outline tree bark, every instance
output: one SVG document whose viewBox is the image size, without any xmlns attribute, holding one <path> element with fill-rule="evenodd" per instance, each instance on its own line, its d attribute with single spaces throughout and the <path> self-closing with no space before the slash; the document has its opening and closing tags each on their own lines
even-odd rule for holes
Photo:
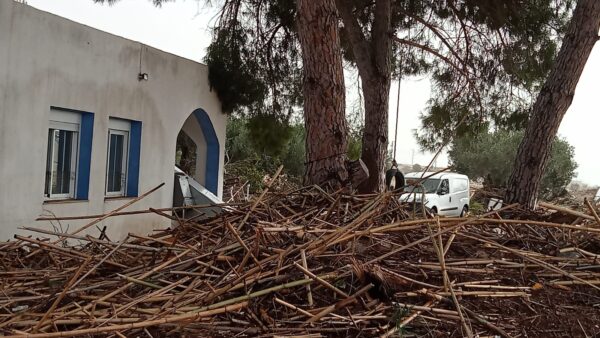
<svg viewBox="0 0 600 338">
<path fill-rule="evenodd" d="M 338 16 L 334 0 L 297 0 L 297 30 L 302 50 L 303 72 L 304 115 L 306 131 L 306 151 L 307 161 L 304 179 L 304 184 L 320 184 L 330 181 L 338 185 L 347 183 L 348 173 L 346 166 L 347 138 L 348 131 L 345 115 L 345 89 L 340 42 L 338 30 Z"/>
<path fill-rule="evenodd" d="M 587 60 L 598 38 L 598 32 L 600 28 L 600 0 L 579 0 L 575 9 L 566 34 L 552 70 L 534 104 L 524 137 L 519 147 L 513 171 L 509 180 L 505 199 L 510 203 L 518 202 L 524 207 L 531 209 L 536 207 L 538 193 L 543 173 L 546 167 L 551 150 L 552 144 L 562 120 L 573 99 L 576 87 Z"/>
<path fill-rule="evenodd" d="M 365 106 L 365 123 L 362 141 L 362 151 L 361 158 L 369 170 L 369 178 L 358 187 L 360 192 L 365 193 L 383 191 L 385 187 L 384 169 L 388 142 L 388 125 L 389 95 L 391 83 L 391 71 L 392 41 L 390 37 L 391 29 L 391 0 L 376 0 L 374 16 L 369 40 L 364 34 L 362 29 L 353 14 L 353 1 L 343 0 L 337 0 L 337 6 L 350 42 L 362 83 L 362 88 Z"/>
<path fill-rule="evenodd" d="M 369 171 L 369 178 L 358 187 L 360 192 L 366 193 L 373 192 L 379 192 L 385 190 L 385 164 L 388 142 L 388 125 L 389 97 L 391 81 L 390 80 L 390 72 L 387 77 L 383 74 L 379 74 L 372 78 L 361 77 L 362 81 L 362 88 L 365 105 L 365 122 L 362 140 L 362 149 L 361 158 Z"/>
</svg>

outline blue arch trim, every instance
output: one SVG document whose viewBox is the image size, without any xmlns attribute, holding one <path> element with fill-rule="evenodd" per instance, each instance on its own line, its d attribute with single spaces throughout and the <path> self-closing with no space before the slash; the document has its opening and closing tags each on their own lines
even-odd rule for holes
<svg viewBox="0 0 600 338">
<path fill-rule="evenodd" d="M 205 179 L 205 188 L 212 192 L 213 194 L 218 195 L 219 168 L 220 152 L 219 142 L 211 120 L 207 113 L 202 109 L 196 109 L 193 113 L 199 124 L 203 132 L 207 148 L 206 162 Z"/>
</svg>

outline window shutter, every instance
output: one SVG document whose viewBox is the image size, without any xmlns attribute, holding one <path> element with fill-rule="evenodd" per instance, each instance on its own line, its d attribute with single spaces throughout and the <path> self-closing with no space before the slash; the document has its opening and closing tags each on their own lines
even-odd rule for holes
<svg viewBox="0 0 600 338">
<path fill-rule="evenodd" d="M 92 147 L 93 132 L 94 114 L 92 113 L 81 112 L 80 142 L 79 155 L 79 159 L 77 169 L 77 182 L 75 198 L 81 200 L 88 200 L 91 161 Z"/>
<path fill-rule="evenodd" d="M 142 121 L 131 121 L 128 164 L 126 196 L 131 197 L 137 197 L 138 195 L 139 176 L 140 166 L 141 143 Z"/>
</svg>

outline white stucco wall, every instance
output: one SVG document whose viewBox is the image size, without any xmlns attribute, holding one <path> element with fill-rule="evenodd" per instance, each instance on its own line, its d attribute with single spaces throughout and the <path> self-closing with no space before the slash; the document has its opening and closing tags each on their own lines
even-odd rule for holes
<svg viewBox="0 0 600 338">
<path fill-rule="evenodd" d="M 139 186 L 139 195 L 162 183 L 166 183 L 161 189 L 125 210 L 139 210 L 151 207 L 168 207 L 172 205 L 173 171 L 177 134 L 194 109 L 203 108 L 209 115 L 220 143 L 219 197 L 222 193 L 222 181 L 226 118 L 221 112 L 217 95 L 209 89 L 206 66 L 120 37 L 109 34 L 9 0 L 0 0 L 0 241 L 12 238 L 14 233 L 31 234 L 16 229 L 21 226 L 50 227 L 49 222 L 34 222 L 39 215 L 51 213 L 62 216 L 106 213 L 128 202 L 131 198 L 105 200 L 104 191 L 105 183 L 107 132 L 109 116 L 142 121 L 142 131 Z M 43 198 L 49 111 L 52 106 L 95 113 L 88 201 L 46 203 Z M 154 228 L 168 226 L 168 220 L 152 214 L 109 218 L 99 226 L 108 226 L 108 234 L 113 240 L 122 237 L 129 232 L 148 233 Z M 62 227 L 71 231 L 89 221 L 63 221 Z M 150 74 L 148 81 L 137 81 L 139 72 Z M 94 228 L 87 232 L 96 235 L 99 231 Z"/>
</svg>

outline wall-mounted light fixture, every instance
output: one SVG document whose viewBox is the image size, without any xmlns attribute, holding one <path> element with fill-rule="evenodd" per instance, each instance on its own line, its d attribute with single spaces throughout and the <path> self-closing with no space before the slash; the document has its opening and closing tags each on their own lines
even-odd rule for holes
<svg viewBox="0 0 600 338">
<path fill-rule="evenodd" d="M 138 76 L 138 80 L 141 81 L 148 81 L 149 77 L 148 73 L 139 73 Z"/>
</svg>

